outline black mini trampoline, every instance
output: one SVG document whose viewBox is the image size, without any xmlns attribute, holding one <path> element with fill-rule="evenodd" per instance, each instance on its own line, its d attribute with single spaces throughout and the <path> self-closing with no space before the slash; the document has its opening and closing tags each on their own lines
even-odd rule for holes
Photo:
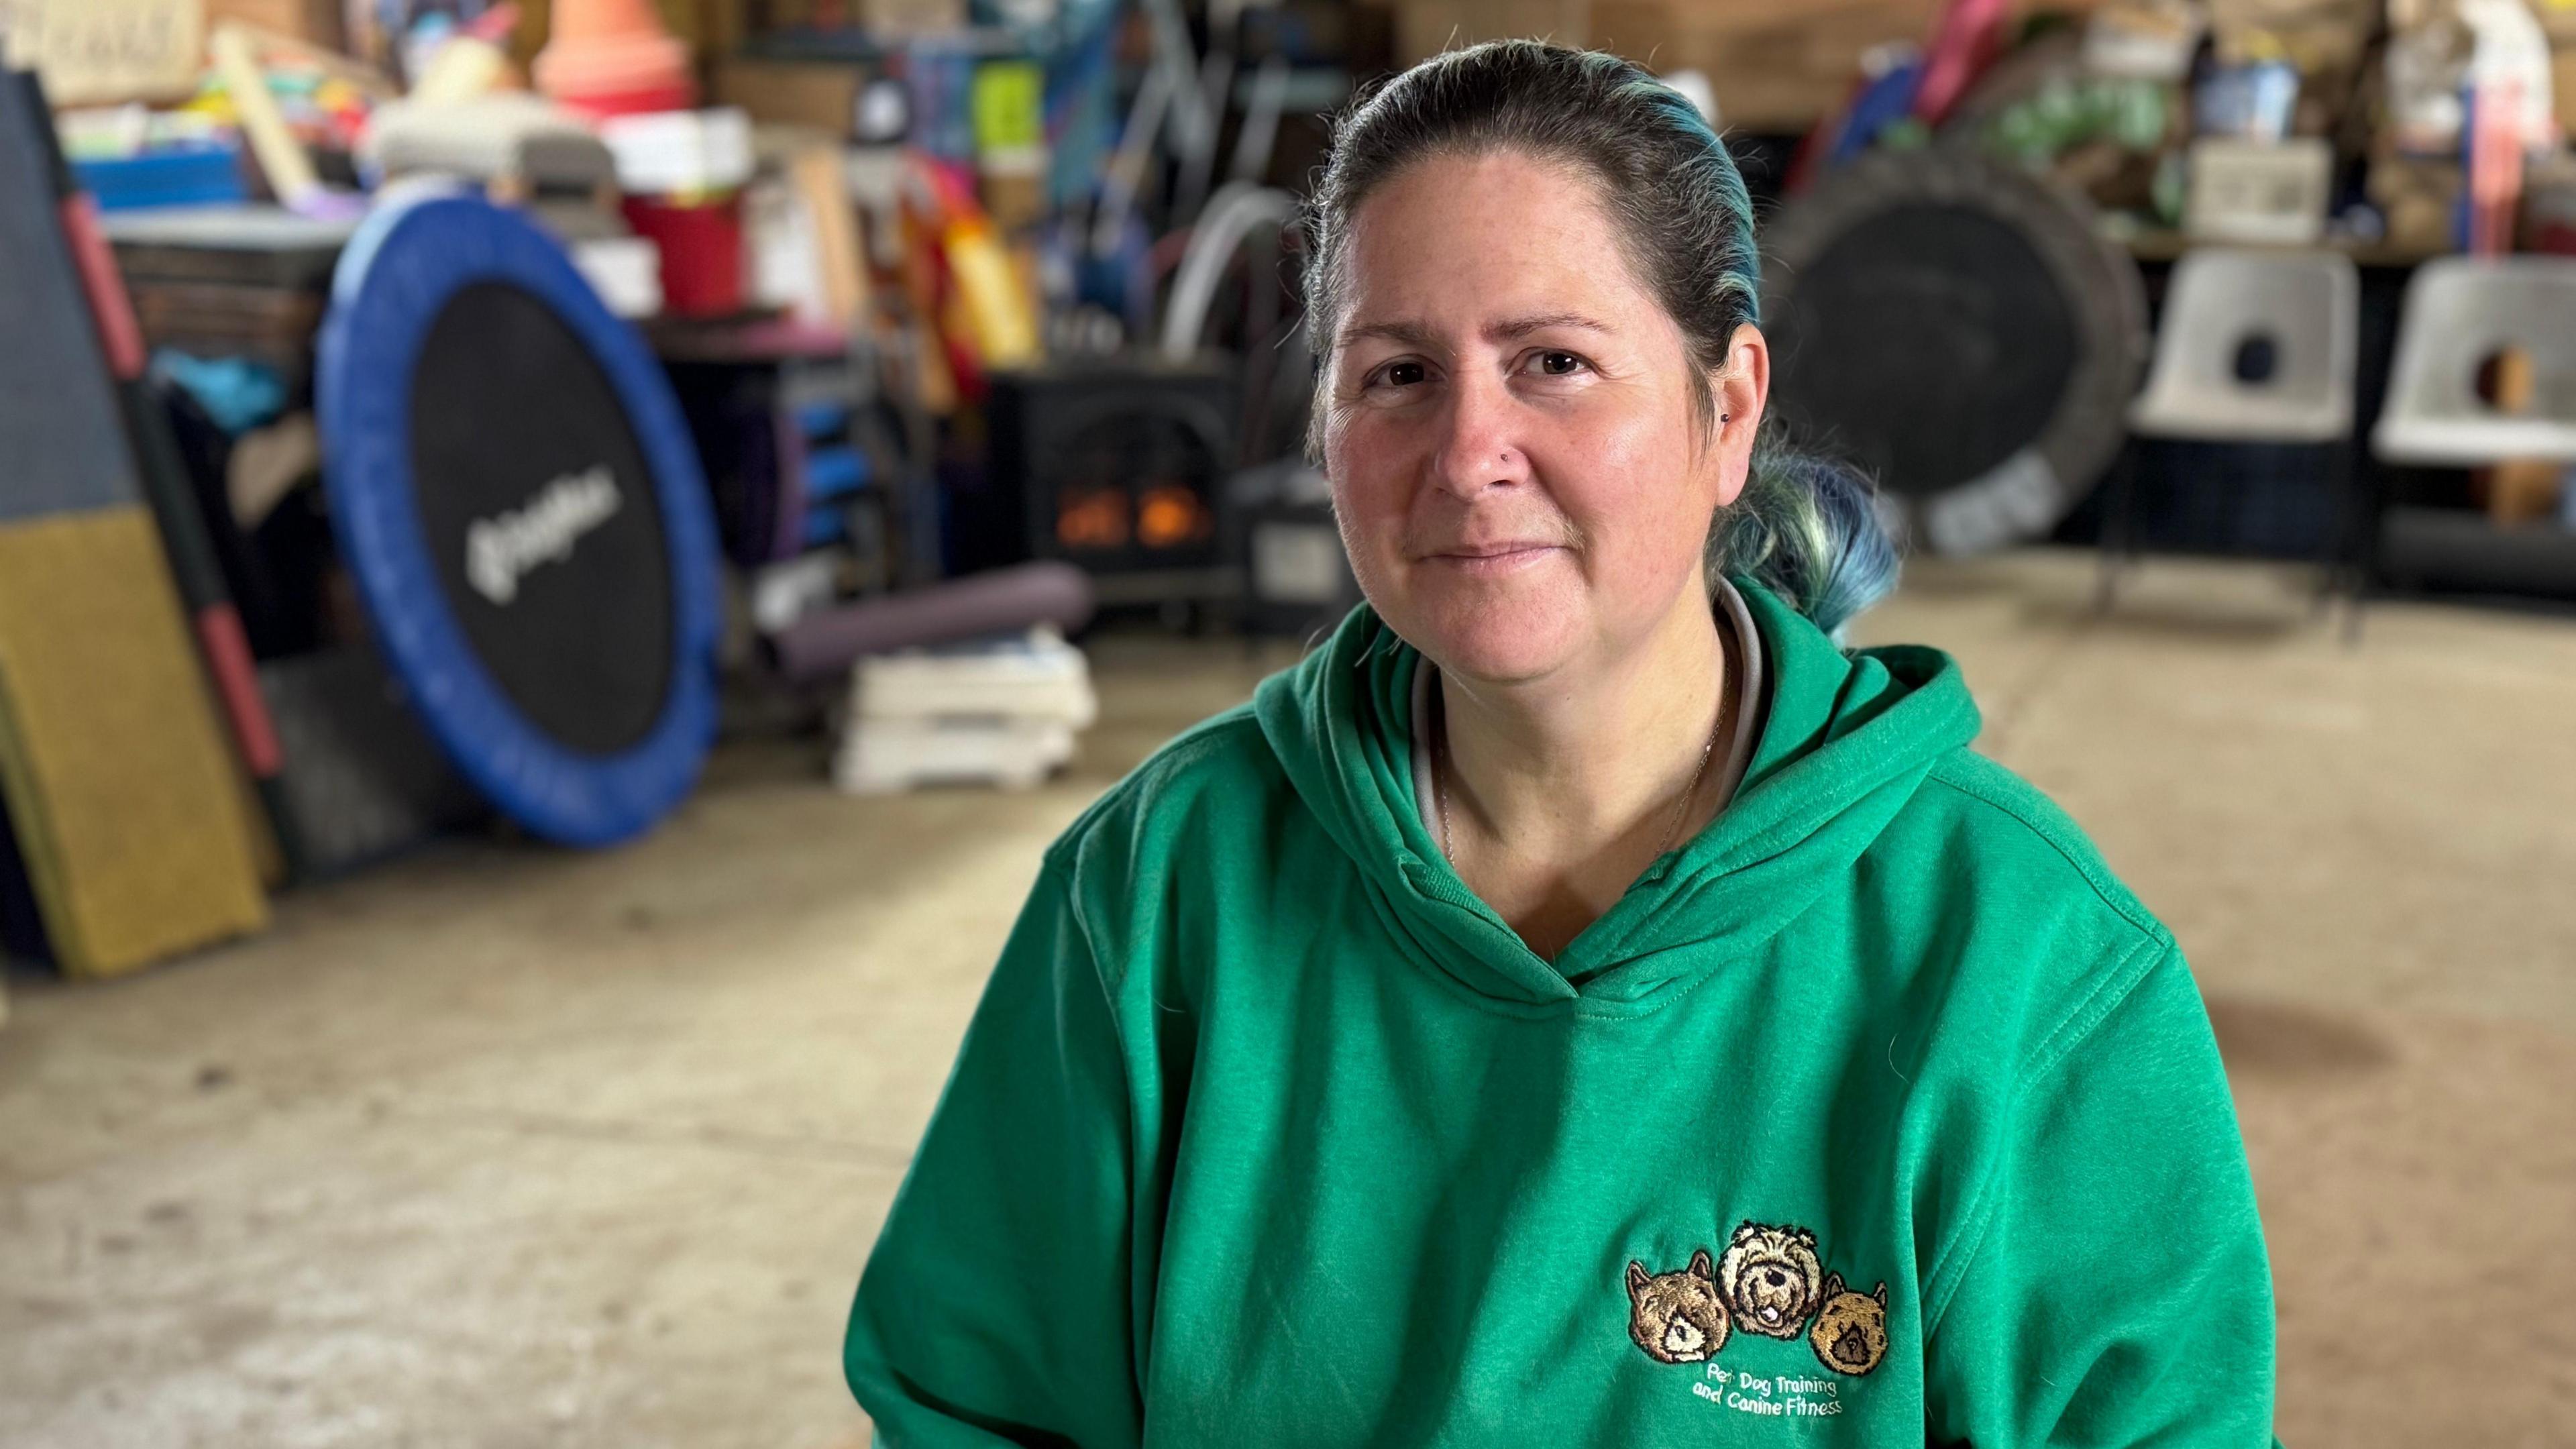
<svg viewBox="0 0 2576 1449">
<path fill-rule="evenodd" d="M 604 845 L 644 831 L 693 787 L 713 732 L 718 557 L 708 499 L 688 431 L 659 365 L 632 329 L 608 312 L 556 242 L 519 214 L 468 194 L 433 193 L 383 206 L 362 226 L 337 265 L 315 383 L 332 525 L 388 662 L 441 746 L 494 805 L 538 835 L 567 845 Z"/>
<path fill-rule="evenodd" d="M 1764 236 L 1763 320 L 1774 362 L 1772 404 L 1805 444 L 1851 458 L 1879 478 L 1881 507 L 1901 516 L 1911 538 L 1940 554 L 1976 553 L 2047 533 L 2092 487 L 2117 452 L 2148 339 L 2143 288 L 2127 254 L 2095 233 L 2091 209 L 2082 199 L 1975 150 L 1944 144 L 1927 150 L 1872 153 L 1824 178 L 1813 192 L 1784 208 Z"/>
</svg>

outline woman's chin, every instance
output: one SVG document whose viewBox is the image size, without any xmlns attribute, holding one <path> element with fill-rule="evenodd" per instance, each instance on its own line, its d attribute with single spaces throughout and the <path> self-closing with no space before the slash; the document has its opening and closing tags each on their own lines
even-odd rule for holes
<svg viewBox="0 0 2576 1449">
<path fill-rule="evenodd" d="M 1495 601 L 1483 607 L 1430 611 L 1424 619 L 1419 637 L 1409 634 L 1407 639 L 1446 670 L 1464 677 L 1502 684 L 1541 677 L 1564 665 L 1578 633 L 1570 609 L 1560 600 Z"/>
</svg>

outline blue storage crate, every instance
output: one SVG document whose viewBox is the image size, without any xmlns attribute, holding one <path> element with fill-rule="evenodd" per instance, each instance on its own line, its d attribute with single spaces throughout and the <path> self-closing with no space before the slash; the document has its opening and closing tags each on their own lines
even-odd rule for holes
<svg viewBox="0 0 2576 1449">
<path fill-rule="evenodd" d="M 817 508 L 806 514 L 803 531 L 803 543 L 807 549 L 819 548 L 847 540 L 849 536 L 847 520 L 838 508 Z"/>
<path fill-rule="evenodd" d="M 836 499 L 857 491 L 867 483 L 869 470 L 865 457 L 852 447 L 825 447 L 809 450 L 805 462 L 805 495 L 808 501 L 818 503 Z"/>
<path fill-rule="evenodd" d="M 847 403 L 828 399 L 804 403 L 795 408 L 794 415 L 800 435 L 808 439 L 819 439 L 844 433 L 850 425 L 852 410 Z"/>
<path fill-rule="evenodd" d="M 102 211 L 244 203 L 250 198 L 235 146 L 212 142 L 193 142 L 169 146 L 122 158 L 74 160 L 71 165 L 80 187 L 94 196 Z"/>
</svg>

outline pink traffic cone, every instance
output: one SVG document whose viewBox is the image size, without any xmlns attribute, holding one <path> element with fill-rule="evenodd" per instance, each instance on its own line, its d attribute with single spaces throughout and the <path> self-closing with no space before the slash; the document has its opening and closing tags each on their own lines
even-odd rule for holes
<svg viewBox="0 0 2576 1449">
<path fill-rule="evenodd" d="M 667 32 L 649 0 L 553 0 L 550 41 L 535 58 L 532 77 L 539 90 L 566 108 L 596 117 L 691 108 L 695 99 L 684 46 Z"/>
</svg>

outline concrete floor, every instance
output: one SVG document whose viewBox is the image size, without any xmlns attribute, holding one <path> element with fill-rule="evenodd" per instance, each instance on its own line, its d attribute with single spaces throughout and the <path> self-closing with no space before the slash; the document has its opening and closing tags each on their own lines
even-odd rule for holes
<svg viewBox="0 0 2576 1449">
<path fill-rule="evenodd" d="M 821 785 L 818 747 L 777 742 L 729 747 L 691 805 L 645 843 L 602 857 L 464 842 L 283 902 L 268 936 L 117 983 L 71 988 L 19 975 L 0 1045 L 0 1444 L 22 1449 L 188 1446 L 728 1446 L 839 1449 L 865 1439 L 836 1372 L 847 1295 L 1041 847 L 1090 797 L 1173 730 L 1242 696 L 1268 663 L 1237 648 L 1114 639 L 1097 650 L 1108 714 L 1072 776 L 1029 796 L 952 792 L 853 802 Z M 1906 593 L 1863 622 L 1863 639 L 1921 638 L 1959 654 L 1989 718 L 1983 747 L 2059 798 L 2191 953 L 2228 1055 L 2276 1262 L 2282 1325 L 2281 1436 L 2306 1446 L 2576 1445 L 2576 892 L 2576 623 L 2449 609 L 2383 606 L 2356 650 L 2308 619 L 2294 578 L 2251 568 L 2151 563 L 2113 619 L 2086 612 L 2090 557 L 2032 553 L 1971 565 L 1915 566 Z"/>
</svg>

